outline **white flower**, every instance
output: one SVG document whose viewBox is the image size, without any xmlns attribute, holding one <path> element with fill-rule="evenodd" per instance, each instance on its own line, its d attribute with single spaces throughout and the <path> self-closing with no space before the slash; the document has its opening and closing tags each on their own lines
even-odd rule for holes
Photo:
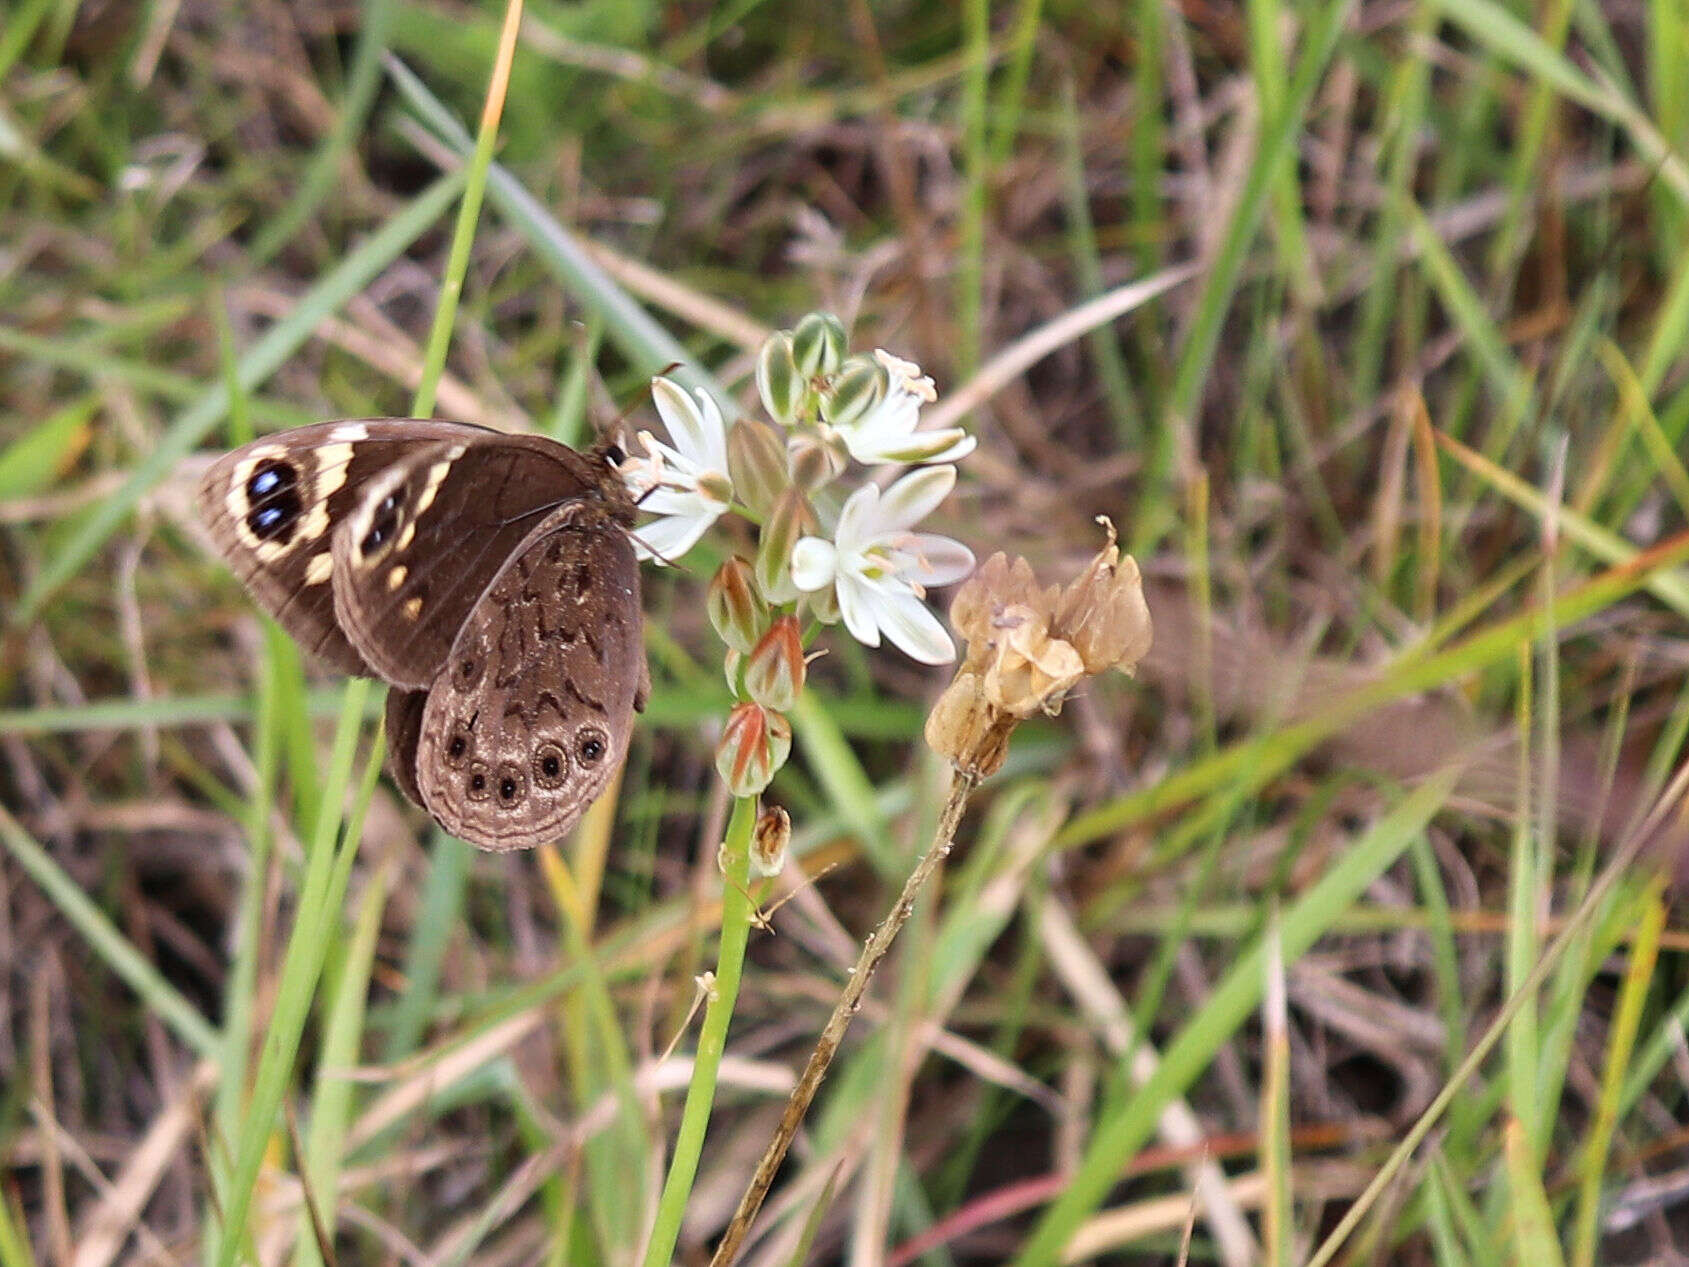
<svg viewBox="0 0 1689 1267">
<path fill-rule="evenodd" d="M 694 397 L 669 378 L 659 376 L 652 379 L 652 396 L 673 443 L 672 447 L 655 439 L 649 431 L 638 435 L 645 449 L 644 456 L 631 456 L 622 466 L 623 479 L 641 509 L 659 516 L 633 533 L 638 557 L 664 564 L 682 557 L 732 504 L 732 488 L 728 473 L 726 430 L 719 408 L 708 394 L 699 389 Z"/>
<path fill-rule="evenodd" d="M 866 646 L 878 647 L 882 634 L 914 659 L 933 665 L 955 659 L 954 642 L 922 600 L 927 585 L 947 584 L 969 575 L 975 558 L 966 547 L 948 537 L 912 532 L 913 526 L 940 504 L 956 482 L 956 468 L 938 465 L 909 473 L 883 492 L 871 482 L 852 493 L 841 510 L 833 541 L 808 536 L 795 543 L 791 563 L 793 582 L 802 590 L 812 592 L 834 587 L 841 616 L 851 635 Z"/>
<path fill-rule="evenodd" d="M 971 452 L 978 441 L 959 427 L 927 432 L 918 432 L 920 408 L 938 398 L 932 378 L 921 375 L 918 365 L 877 348 L 874 355 L 886 372 L 889 383 L 885 395 L 858 419 L 833 426 L 855 460 L 865 464 L 905 464 L 955 461 Z"/>
</svg>

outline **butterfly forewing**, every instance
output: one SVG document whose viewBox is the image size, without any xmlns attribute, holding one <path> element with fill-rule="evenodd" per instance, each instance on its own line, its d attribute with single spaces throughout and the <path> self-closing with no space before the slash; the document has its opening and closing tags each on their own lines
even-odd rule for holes
<svg viewBox="0 0 1689 1267">
<path fill-rule="evenodd" d="M 633 710 L 643 704 L 645 678 L 638 567 L 627 532 L 604 507 L 584 500 L 564 507 L 548 516 L 509 561 L 469 615 L 424 706 L 417 745 L 416 781 L 425 805 L 445 829 L 482 848 L 500 850 L 531 847 L 561 837 L 602 792 L 625 756 Z"/>
<path fill-rule="evenodd" d="M 550 510 L 593 489 L 595 476 L 587 460 L 566 447 L 540 437 L 498 436 L 495 442 L 440 440 L 411 452 L 369 481 L 354 511 L 335 527 L 332 548 L 332 591 L 337 622 L 376 675 L 393 684 L 421 688 L 434 681 L 465 619 L 500 568 Z"/>
<path fill-rule="evenodd" d="M 467 424 L 413 420 L 354 420 L 313 425 L 258 439 L 220 458 L 203 474 L 198 493 L 200 513 L 230 565 L 260 603 L 308 651 L 333 668 L 368 676 L 372 669 L 336 621 L 331 581 L 333 531 L 355 512 L 371 480 L 419 450 L 440 443 L 472 444 L 499 439 L 498 433 Z"/>
</svg>

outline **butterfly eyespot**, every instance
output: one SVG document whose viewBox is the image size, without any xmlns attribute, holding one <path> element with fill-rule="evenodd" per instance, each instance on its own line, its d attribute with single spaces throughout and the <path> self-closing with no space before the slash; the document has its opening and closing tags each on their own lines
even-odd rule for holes
<svg viewBox="0 0 1689 1267">
<path fill-rule="evenodd" d="M 266 461 L 258 465 L 246 483 L 245 492 L 249 509 L 244 524 L 259 541 L 289 541 L 295 525 L 303 513 L 303 501 L 298 490 L 298 472 L 291 464 L 275 461 Z"/>
<path fill-rule="evenodd" d="M 370 555 L 395 533 L 398 527 L 398 510 L 400 499 L 396 493 L 389 493 L 377 506 L 370 529 L 360 544 L 361 553 L 366 556 Z"/>
<path fill-rule="evenodd" d="M 575 743 L 576 755 L 583 765 L 591 766 L 600 761 L 608 750 L 608 746 L 602 733 L 594 729 L 589 729 L 578 734 Z"/>
<path fill-rule="evenodd" d="M 446 763 L 454 768 L 462 768 L 466 759 L 473 750 L 474 742 L 473 734 L 464 722 L 458 720 L 445 744 L 444 753 Z"/>
<path fill-rule="evenodd" d="M 536 749 L 533 761 L 533 776 L 536 783 L 545 789 L 555 789 L 563 784 L 567 766 L 567 761 L 562 747 L 554 741 L 546 741 Z"/>
<path fill-rule="evenodd" d="M 470 799 L 476 801 L 486 801 L 492 794 L 491 781 L 486 764 L 477 760 L 471 764 L 466 782 L 467 793 Z"/>
<path fill-rule="evenodd" d="M 520 768 L 514 762 L 502 762 L 498 768 L 496 780 L 496 790 L 499 801 L 506 808 L 511 808 L 523 799 L 526 789 L 526 780 Z"/>
<path fill-rule="evenodd" d="M 460 659 L 454 667 L 454 683 L 460 689 L 467 689 L 473 686 L 480 676 L 481 662 L 478 658 L 466 656 Z"/>
</svg>

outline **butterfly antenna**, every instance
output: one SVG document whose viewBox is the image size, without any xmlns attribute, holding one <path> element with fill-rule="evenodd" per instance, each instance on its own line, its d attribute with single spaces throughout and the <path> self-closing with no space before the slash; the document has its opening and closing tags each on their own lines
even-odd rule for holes
<svg viewBox="0 0 1689 1267">
<path fill-rule="evenodd" d="M 635 530 L 629 529 L 628 536 L 648 553 L 650 557 L 664 566 L 676 566 L 676 562 L 672 559 L 651 547 L 648 542 L 644 541 Z M 637 508 L 647 494 L 642 494 L 635 504 Z"/>
<path fill-rule="evenodd" d="M 651 393 L 650 380 L 648 379 L 632 393 L 620 407 L 620 411 L 612 421 L 596 428 L 599 434 L 601 447 L 607 439 L 614 444 L 616 438 L 624 429 L 624 425 L 635 406 L 650 399 Z M 683 362 L 671 361 L 656 376 L 663 376 L 683 367 Z"/>
</svg>

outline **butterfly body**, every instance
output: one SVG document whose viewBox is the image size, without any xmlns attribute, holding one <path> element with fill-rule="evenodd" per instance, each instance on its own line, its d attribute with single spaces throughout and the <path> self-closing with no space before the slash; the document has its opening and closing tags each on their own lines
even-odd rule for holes
<svg viewBox="0 0 1689 1267">
<path fill-rule="evenodd" d="M 335 668 L 389 682 L 390 767 L 399 786 L 450 831 L 486 850 L 530 847 L 564 834 L 606 786 L 625 755 L 632 714 L 643 706 L 649 684 L 642 647 L 638 567 L 628 532 L 635 510 L 617 471 L 602 452 L 580 453 L 545 437 L 508 435 L 465 424 L 418 420 L 370 420 L 320 424 L 265 437 L 219 459 L 201 480 L 200 509 L 222 552 L 258 601 L 313 654 Z"/>
</svg>

